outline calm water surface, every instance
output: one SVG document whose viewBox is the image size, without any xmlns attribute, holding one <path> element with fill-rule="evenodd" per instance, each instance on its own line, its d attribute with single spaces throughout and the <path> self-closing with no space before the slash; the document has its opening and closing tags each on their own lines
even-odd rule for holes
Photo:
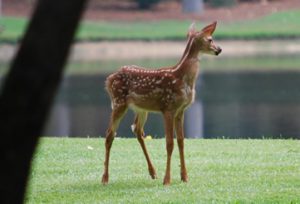
<svg viewBox="0 0 300 204">
<path fill-rule="evenodd" d="M 223 138 L 295 138 L 300 139 L 300 71 L 281 71 L 277 68 L 276 71 L 223 71 L 203 72 L 200 76 L 197 82 L 197 96 L 194 104 L 186 111 L 185 118 L 185 133 L 187 137 Z M 63 82 L 47 125 L 44 135 L 51 136 L 92 137 L 105 136 L 105 131 L 108 125 L 111 110 L 109 97 L 104 89 L 104 82 L 106 75 L 94 74 L 96 75 L 75 75 L 66 77 Z M 150 114 L 147 122 L 145 126 L 145 132 L 155 137 L 163 137 L 164 133 L 162 119 L 159 114 Z M 133 113 L 129 111 L 122 121 L 118 132 L 118 136 L 123 137 L 134 137 L 130 129 L 133 119 Z M 280 64 L 284 70 L 285 64 Z M 234 66 L 234 60 L 231 65 Z M 218 70 L 217 66 L 214 70 Z"/>
</svg>

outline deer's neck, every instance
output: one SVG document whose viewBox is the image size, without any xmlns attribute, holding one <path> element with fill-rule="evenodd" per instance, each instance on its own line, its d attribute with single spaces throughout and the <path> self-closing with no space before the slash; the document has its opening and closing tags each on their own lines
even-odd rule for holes
<svg viewBox="0 0 300 204">
<path fill-rule="evenodd" d="M 187 82 L 190 86 L 194 86 L 199 70 L 199 59 L 198 61 L 199 48 L 197 44 L 195 43 L 195 39 L 192 37 L 188 39 L 188 42 L 182 57 L 178 63 L 174 66 L 174 72 L 177 77 L 182 79 Z"/>
</svg>

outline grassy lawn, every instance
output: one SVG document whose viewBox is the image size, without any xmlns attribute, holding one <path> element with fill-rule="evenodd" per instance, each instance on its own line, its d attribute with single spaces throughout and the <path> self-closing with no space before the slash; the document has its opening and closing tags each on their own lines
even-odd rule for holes
<svg viewBox="0 0 300 204">
<path fill-rule="evenodd" d="M 159 179 L 152 181 L 148 175 L 145 159 L 136 139 L 116 139 L 112 148 L 110 185 L 102 186 L 100 182 L 102 172 L 104 153 L 104 139 L 43 138 L 34 158 L 30 182 L 26 199 L 26 203 L 300 203 L 300 142 L 295 140 L 186 140 L 186 160 L 190 181 L 186 184 L 180 182 L 179 169 L 179 159 L 177 147 L 173 150 L 172 171 L 173 184 L 167 188 L 162 185 L 162 180 L 164 173 L 166 156 L 165 141 L 161 139 L 147 140 L 147 146 L 158 174 Z"/>
<path fill-rule="evenodd" d="M 153 22 L 83 22 L 78 32 L 77 40 L 84 41 L 109 40 L 181 40 L 185 39 L 187 29 L 191 22 L 188 21 L 163 20 L 165 21 Z M 300 19 L 300 10 L 293 11 L 280 12 L 254 20 L 229 23 L 219 25 L 215 36 L 220 39 L 255 39 L 278 38 L 283 38 L 300 37 L 300 26 L 298 19 Z M 0 34 L 0 42 L 9 42 L 14 43 L 19 40 L 27 22 L 25 19 L 13 17 L 0 17 L 0 25 L 5 26 L 5 31 Z M 197 27 L 203 26 L 205 24 L 203 23 Z"/>
</svg>

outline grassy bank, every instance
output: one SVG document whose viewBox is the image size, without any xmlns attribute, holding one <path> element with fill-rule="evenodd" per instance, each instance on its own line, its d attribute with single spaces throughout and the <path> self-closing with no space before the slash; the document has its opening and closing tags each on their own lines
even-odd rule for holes
<svg viewBox="0 0 300 204">
<path fill-rule="evenodd" d="M 204 58 L 201 62 L 200 70 L 203 72 L 247 72 L 251 71 L 255 72 L 280 71 L 299 71 L 300 65 L 300 59 L 297 55 L 292 55 L 286 56 L 285 55 L 276 57 L 272 56 L 252 56 L 246 57 L 224 58 L 220 57 L 218 58 L 208 57 Z M 155 68 L 157 67 L 175 65 L 178 59 L 168 58 L 166 59 L 143 59 L 121 60 L 109 60 L 87 61 L 72 61 L 67 65 L 65 74 L 66 76 L 79 75 L 91 75 L 108 74 L 117 70 L 122 66 L 127 65 L 134 64 L 156 69 Z M 0 77 L 5 75 L 7 71 L 8 67 L 8 63 L 0 63 Z"/>
<path fill-rule="evenodd" d="M 292 55 L 286 56 L 285 55 L 276 57 L 272 56 L 252 56 L 246 57 L 224 58 L 207 57 L 202 60 L 200 67 L 201 71 L 206 72 L 247 72 L 251 71 L 255 72 L 266 71 L 299 71 L 300 65 L 300 59 L 297 55 Z M 107 60 L 91 61 L 87 62 L 83 61 L 74 61 L 68 64 L 66 71 L 66 75 L 87 75 L 104 74 L 108 74 L 117 70 L 124 65 L 128 65 L 133 64 L 140 65 L 145 67 L 154 68 L 165 66 L 175 65 L 178 59 L 166 58 L 168 59 L 144 59 L 122 60 Z"/>
<path fill-rule="evenodd" d="M 163 20 L 165 21 L 153 22 L 95 22 L 83 22 L 78 32 L 77 40 L 82 41 L 115 40 L 181 40 L 185 39 L 187 29 L 191 22 L 187 21 Z M 225 24 L 223 23 L 219 25 L 215 36 L 220 39 L 263 39 L 286 38 L 300 38 L 300 28 L 298 19 L 300 19 L 300 10 L 290 11 L 280 12 L 254 20 L 229 23 Z M 15 43 L 20 39 L 27 23 L 27 20 L 21 18 L 9 17 L 0 17 L 0 25 L 4 26 L 5 30 L 0 35 L 0 42 L 6 42 Z M 203 23 L 197 27 L 203 26 Z"/>
<path fill-rule="evenodd" d="M 34 158 L 30 182 L 26 199 L 26 203 L 300 203 L 299 195 L 300 191 L 300 142 L 293 140 L 186 140 L 186 161 L 190 179 L 188 184 L 180 183 L 178 151 L 175 147 L 172 163 L 172 172 L 173 182 L 171 186 L 167 187 L 162 186 L 162 180 L 165 168 L 166 153 L 165 148 L 165 141 L 161 139 L 147 140 L 146 143 L 158 174 L 159 179 L 152 181 L 148 175 L 145 159 L 136 139 L 116 139 L 113 145 L 111 159 L 111 179 L 108 187 L 100 184 L 104 154 L 104 139 L 96 139 L 43 138 Z"/>
</svg>

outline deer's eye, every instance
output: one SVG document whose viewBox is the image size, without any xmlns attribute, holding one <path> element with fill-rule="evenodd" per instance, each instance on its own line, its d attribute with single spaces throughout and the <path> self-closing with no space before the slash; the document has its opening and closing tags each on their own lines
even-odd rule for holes
<svg viewBox="0 0 300 204">
<path fill-rule="evenodd" d="M 212 43 L 213 40 L 210 38 L 208 38 L 208 42 L 211 43 Z"/>
</svg>

